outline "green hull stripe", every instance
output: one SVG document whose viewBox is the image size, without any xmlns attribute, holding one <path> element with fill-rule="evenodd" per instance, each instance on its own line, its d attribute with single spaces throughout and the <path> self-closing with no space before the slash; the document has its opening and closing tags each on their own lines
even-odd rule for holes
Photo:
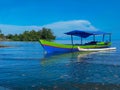
<svg viewBox="0 0 120 90">
<path fill-rule="evenodd" d="M 111 45 L 111 43 L 105 44 L 91 45 L 74 45 L 74 46 L 70 44 L 61 44 L 49 41 L 43 40 L 39 40 L 39 41 L 42 45 L 46 45 L 60 48 L 77 48 L 79 46 L 82 48 L 98 48 L 107 47 Z"/>
</svg>

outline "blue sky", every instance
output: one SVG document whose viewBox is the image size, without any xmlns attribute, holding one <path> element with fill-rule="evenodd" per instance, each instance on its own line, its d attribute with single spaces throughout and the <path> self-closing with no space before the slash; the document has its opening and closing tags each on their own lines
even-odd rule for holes
<svg viewBox="0 0 120 90">
<path fill-rule="evenodd" d="M 114 37 L 118 37 L 120 33 L 120 1 L 118 0 L 0 0 L 0 28 L 3 32 L 4 33 L 14 33 L 24 31 L 25 28 L 23 28 L 24 26 L 29 27 L 34 26 L 36 30 L 37 29 L 40 27 L 44 26 L 56 25 L 55 23 L 61 24 L 58 22 L 63 22 L 63 23 L 68 21 L 69 22 L 73 21 L 73 24 L 75 20 L 81 21 L 80 20 L 89 22 L 86 24 L 89 24 L 94 27 L 103 31 L 112 32 Z M 9 26 L 14 27 L 13 29 L 15 29 L 15 27 L 17 27 L 16 30 L 11 30 L 13 28 L 9 28 Z M 55 30 L 55 32 L 59 32 L 62 30 Z M 20 27 L 21 28 L 17 30 L 18 27 Z M 69 28 L 70 30 L 74 28 Z M 28 28 L 26 29 L 30 29 L 32 28 Z"/>
</svg>

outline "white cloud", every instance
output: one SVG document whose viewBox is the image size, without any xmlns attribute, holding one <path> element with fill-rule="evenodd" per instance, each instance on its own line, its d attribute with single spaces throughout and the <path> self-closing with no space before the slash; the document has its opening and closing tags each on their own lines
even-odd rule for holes
<svg viewBox="0 0 120 90">
<path fill-rule="evenodd" d="M 54 33 L 58 35 L 58 34 L 61 35 L 66 32 L 74 30 L 96 30 L 98 29 L 94 27 L 89 21 L 85 20 L 72 20 L 70 21 L 66 21 L 56 22 L 51 24 L 45 25 L 42 27 L 47 27 L 52 29 Z"/>
<path fill-rule="evenodd" d="M 0 24 L 0 29 L 1 29 L 3 33 L 8 34 L 12 34 L 21 33 L 25 31 L 26 30 L 33 30 L 31 29 L 38 30 L 42 28 L 43 27 L 37 26 L 24 26 L 10 25 Z"/>
<path fill-rule="evenodd" d="M 89 21 L 85 20 L 73 20 L 69 21 L 62 21 L 49 24 L 41 26 L 22 26 L 12 25 L 8 25 L 0 24 L 0 29 L 1 29 L 3 33 L 8 34 L 13 33 L 13 34 L 17 33 L 21 33 L 26 30 L 30 30 L 34 29 L 35 30 L 39 30 L 44 27 L 49 28 L 51 28 L 56 36 L 63 36 L 65 32 L 67 32 L 73 30 L 97 30 Z"/>
</svg>

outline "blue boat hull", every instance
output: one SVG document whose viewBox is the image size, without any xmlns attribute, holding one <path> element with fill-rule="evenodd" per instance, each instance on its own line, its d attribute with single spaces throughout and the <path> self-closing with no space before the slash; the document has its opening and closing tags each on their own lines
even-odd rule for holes
<svg viewBox="0 0 120 90">
<path fill-rule="evenodd" d="M 70 52 L 74 52 L 79 50 L 76 48 L 62 48 L 51 46 L 44 45 L 43 47 L 47 53 L 54 53 L 52 52 L 57 53 Z"/>
</svg>

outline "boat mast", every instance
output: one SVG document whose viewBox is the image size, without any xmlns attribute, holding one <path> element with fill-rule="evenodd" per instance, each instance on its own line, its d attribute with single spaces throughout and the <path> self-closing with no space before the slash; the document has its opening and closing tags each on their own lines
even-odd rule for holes
<svg viewBox="0 0 120 90">
<path fill-rule="evenodd" d="M 111 42 L 111 34 L 109 34 L 109 42 Z"/>
<path fill-rule="evenodd" d="M 73 46 L 73 36 L 71 34 L 71 42 Z"/>
<path fill-rule="evenodd" d="M 104 43 L 104 39 L 105 35 L 103 34 L 102 42 L 103 41 Z"/>
<path fill-rule="evenodd" d="M 95 41 L 95 35 L 93 35 L 93 41 Z"/>
<path fill-rule="evenodd" d="M 81 38 L 81 46 L 82 44 L 82 36 Z"/>
</svg>

